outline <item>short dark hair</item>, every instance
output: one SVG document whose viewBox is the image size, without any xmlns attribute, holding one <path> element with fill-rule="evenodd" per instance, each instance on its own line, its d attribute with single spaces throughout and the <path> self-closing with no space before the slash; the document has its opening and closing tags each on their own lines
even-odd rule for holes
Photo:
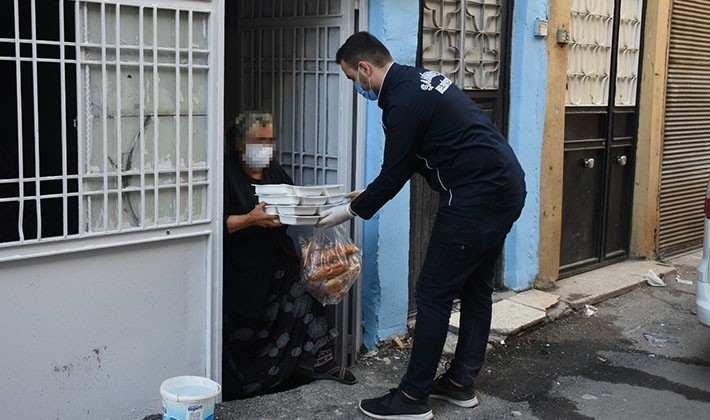
<svg viewBox="0 0 710 420">
<path fill-rule="evenodd" d="M 388 49 L 373 35 L 365 31 L 361 31 L 351 35 L 336 53 L 336 63 L 344 62 L 351 68 L 355 69 L 360 61 L 365 60 L 370 62 L 379 67 L 386 65 L 392 58 Z"/>
</svg>

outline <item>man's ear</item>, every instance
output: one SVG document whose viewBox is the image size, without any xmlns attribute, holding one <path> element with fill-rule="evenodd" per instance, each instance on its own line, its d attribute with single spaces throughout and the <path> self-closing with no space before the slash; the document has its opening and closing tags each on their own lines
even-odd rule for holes
<svg viewBox="0 0 710 420">
<path fill-rule="evenodd" d="M 359 68 L 361 74 L 365 75 L 366 76 L 371 76 L 372 72 L 372 67 L 370 63 L 366 61 L 362 60 L 358 62 L 358 67 L 357 65 L 356 72 Z"/>
</svg>

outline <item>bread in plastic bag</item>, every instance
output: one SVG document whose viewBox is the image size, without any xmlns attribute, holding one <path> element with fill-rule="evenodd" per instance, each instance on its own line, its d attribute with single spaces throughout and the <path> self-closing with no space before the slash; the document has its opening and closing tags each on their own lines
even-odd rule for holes
<svg viewBox="0 0 710 420">
<path fill-rule="evenodd" d="M 342 225 L 337 225 L 330 228 L 314 228 L 310 238 L 301 238 L 302 268 L 301 282 L 305 289 L 317 300 L 324 305 L 339 303 L 347 294 L 361 272 L 361 251 L 352 241 Z"/>
</svg>

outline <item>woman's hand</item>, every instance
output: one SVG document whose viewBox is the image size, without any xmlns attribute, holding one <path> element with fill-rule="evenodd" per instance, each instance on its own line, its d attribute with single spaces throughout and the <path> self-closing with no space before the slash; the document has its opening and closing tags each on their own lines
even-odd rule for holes
<svg viewBox="0 0 710 420">
<path fill-rule="evenodd" d="M 264 202 L 259 202 L 254 208 L 254 209 L 246 215 L 251 217 L 253 225 L 269 228 L 277 228 L 282 226 L 278 219 L 279 219 L 279 215 L 272 215 L 265 213 L 264 208 L 267 204 Z"/>
<path fill-rule="evenodd" d="M 226 225 L 229 234 L 252 226 L 256 226 L 268 228 L 276 228 L 284 226 L 278 221 L 278 215 L 271 215 L 264 212 L 265 202 L 260 202 L 249 213 L 242 215 L 231 215 L 227 218 Z"/>
</svg>

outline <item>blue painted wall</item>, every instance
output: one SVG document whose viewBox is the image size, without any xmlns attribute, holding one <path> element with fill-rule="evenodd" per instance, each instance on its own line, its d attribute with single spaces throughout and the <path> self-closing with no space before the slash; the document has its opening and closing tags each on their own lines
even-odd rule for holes
<svg viewBox="0 0 710 420">
<path fill-rule="evenodd" d="M 511 67 L 509 138 L 525 169 L 528 193 L 526 208 L 507 240 L 505 255 L 505 286 L 515 291 L 530 288 L 538 271 L 537 245 L 539 239 L 539 168 L 543 129 L 546 88 L 546 52 L 544 39 L 534 37 L 534 19 L 547 17 L 547 1 L 542 1 L 518 2 L 514 14 Z M 362 282 L 363 345 L 368 349 L 373 349 L 379 341 L 406 331 L 408 304 L 409 207 L 409 184 L 370 220 L 364 222 L 363 239 L 364 260 Z M 419 23 L 419 2 L 408 0 L 370 0 L 368 14 L 368 30 L 387 46 L 396 62 L 411 65 L 416 63 L 417 31 Z M 381 127 L 381 111 L 375 101 L 367 104 L 365 162 L 366 184 L 380 172 L 384 145 L 384 134 Z"/>
<path fill-rule="evenodd" d="M 505 247 L 505 260 L 504 283 L 507 288 L 518 291 L 530 288 L 533 284 L 539 268 L 538 247 L 540 234 L 539 230 L 540 168 L 546 98 L 547 74 L 547 52 L 544 38 L 534 36 L 537 19 L 548 20 L 548 2 L 541 0 L 523 2 L 515 2 L 511 45 L 510 104 L 508 135 L 510 143 L 517 155 L 526 173 L 527 198 L 523 213 L 508 236 Z"/>
<path fill-rule="evenodd" d="M 378 341 L 406 331 L 408 306 L 409 242 L 409 184 L 406 184 L 397 196 L 383 207 L 371 220 L 364 222 L 363 241 L 364 258 L 362 282 L 363 345 L 369 349 L 374 348 Z M 419 19 L 418 2 L 409 0 L 369 1 L 368 20 L 368 30 L 387 46 L 396 62 L 403 64 L 414 65 L 416 60 L 417 30 Z M 365 151 L 365 171 L 366 183 L 375 178 L 380 171 L 384 146 L 384 135 L 381 125 L 381 111 L 375 102 L 369 102 L 367 108 L 366 144 Z"/>
</svg>

